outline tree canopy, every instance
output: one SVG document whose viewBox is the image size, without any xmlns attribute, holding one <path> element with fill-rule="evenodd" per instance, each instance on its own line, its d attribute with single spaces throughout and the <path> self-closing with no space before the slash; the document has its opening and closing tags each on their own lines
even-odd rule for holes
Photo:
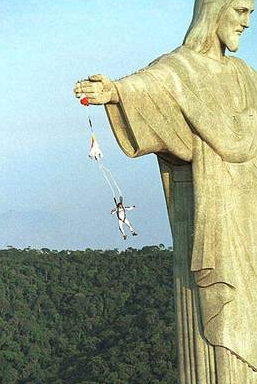
<svg viewBox="0 0 257 384">
<path fill-rule="evenodd" d="M 10 247 L 0 251 L 1 270 L 0 275 L 0 384 L 167 384 L 175 384 L 177 375 L 176 367 L 172 272 L 172 252 L 161 245 L 148 247 L 138 250 L 131 248 L 121 252 L 117 250 L 53 251 L 46 248 L 39 250 L 28 249 L 21 250 Z"/>
</svg>

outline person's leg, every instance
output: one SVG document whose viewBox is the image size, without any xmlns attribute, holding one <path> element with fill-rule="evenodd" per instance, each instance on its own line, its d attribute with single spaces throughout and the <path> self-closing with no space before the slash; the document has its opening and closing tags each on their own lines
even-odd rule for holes
<svg viewBox="0 0 257 384">
<path fill-rule="evenodd" d="M 124 231 L 123 226 L 123 221 L 122 220 L 118 220 L 119 225 L 119 229 L 123 236 L 124 241 L 127 237 Z"/>
<path fill-rule="evenodd" d="M 136 236 L 134 235 L 138 235 L 137 234 L 127 218 L 124 220 L 125 223 L 129 228 L 132 234 L 132 235 Z"/>
</svg>

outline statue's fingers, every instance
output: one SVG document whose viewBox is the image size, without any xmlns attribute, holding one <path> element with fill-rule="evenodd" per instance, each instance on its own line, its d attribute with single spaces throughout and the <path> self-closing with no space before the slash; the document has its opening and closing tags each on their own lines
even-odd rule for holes
<svg viewBox="0 0 257 384">
<path fill-rule="evenodd" d="M 99 95 L 95 95 L 97 96 L 89 96 L 88 99 L 89 103 L 95 105 L 101 105 L 106 103 L 105 99 L 101 96 Z"/>
<path fill-rule="evenodd" d="M 81 80 L 81 81 L 76 84 L 79 84 L 81 86 L 86 86 L 92 84 L 92 82 L 87 79 L 83 80 Z"/>
<path fill-rule="evenodd" d="M 94 97 L 89 96 L 87 97 L 89 104 L 97 105 L 100 104 L 98 99 Z"/>
<path fill-rule="evenodd" d="M 73 90 L 76 94 L 76 92 L 81 92 L 82 94 L 83 91 L 80 83 L 76 83 L 73 89 Z"/>
<path fill-rule="evenodd" d="M 82 80 L 77 82 L 76 83 L 74 87 L 74 91 L 84 92 L 89 89 L 86 88 L 89 88 L 94 84 L 88 80 Z"/>
<path fill-rule="evenodd" d="M 81 97 L 82 95 L 86 95 L 90 93 L 94 93 L 95 92 L 94 87 L 93 87 L 89 85 L 84 85 L 84 87 L 81 83 L 77 83 L 74 88 L 73 90 L 75 94 L 76 97 Z"/>
<path fill-rule="evenodd" d="M 75 95 L 75 97 L 79 97 L 77 98 L 81 97 L 82 93 L 83 95 L 83 90 L 82 92 L 81 88 L 75 87 L 73 90 L 73 91 Z"/>
<path fill-rule="evenodd" d="M 93 82 L 101 82 L 105 83 L 106 82 L 110 82 L 109 78 L 107 76 L 100 74 L 95 74 L 97 75 L 93 75 L 89 76 L 89 80 Z"/>
<path fill-rule="evenodd" d="M 102 83 L 101 83 L 97 82 L 99 83 L 94 83 L 88 84 L 88 83 L 83 86 L 81 86 L 81 89 L 86 93 L 99 92 L 99 93 L 103 91 L 103 87 Z"/>
<path fill-rule="evenodd" d="M 81 91 L 81 93 L 85 95 L 86 96 L 89 94 L 94 94 L 95 92 L 96 91 L 92 88 L 82 88 Z"/>
</svg>

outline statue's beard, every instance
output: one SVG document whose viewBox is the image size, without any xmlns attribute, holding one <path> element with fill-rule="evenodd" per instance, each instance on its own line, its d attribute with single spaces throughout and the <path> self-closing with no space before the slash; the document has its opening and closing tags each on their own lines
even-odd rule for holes
<svg viewBox="0 0 257 384">
<path fill-rule="evenodd" d="M 230 52 L 235 52 L 237 51 L 239 47 L 240 35 L 236 33 L 234 33 L 229 36 L 230 37 L 226 40 L 225 44 L 227 48 Z"/>
</svg>

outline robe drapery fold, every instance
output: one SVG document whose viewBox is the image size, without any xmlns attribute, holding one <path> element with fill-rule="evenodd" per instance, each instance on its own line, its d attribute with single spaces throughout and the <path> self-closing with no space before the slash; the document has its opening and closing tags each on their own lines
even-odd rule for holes
<svg viewBox="0 0 257 384">
<path fill-rule="evenodd" d="M 201 320 L 205 337 L 211 345 L 226 348 L 253 369 L 257 371 L 257 298 L 255 294 L 257 287 L 257 205 L 255 201 L 257 194 L 257 74 L 241 60 L 231 57 L 221 63 L 183 47 L 158 59 L 143 70 L 115 82 L 120 98 L 119 104 L 106 104 L 106 109 L 113 131 L 120 146 L 128 156 L 135 157 L 150 153 L 167 156 L 171 155 L 188 162 L 192 162 L 194 191 L 194 239 L 191 266 L 199 290 L 201 314 Z"/>
</svg>

